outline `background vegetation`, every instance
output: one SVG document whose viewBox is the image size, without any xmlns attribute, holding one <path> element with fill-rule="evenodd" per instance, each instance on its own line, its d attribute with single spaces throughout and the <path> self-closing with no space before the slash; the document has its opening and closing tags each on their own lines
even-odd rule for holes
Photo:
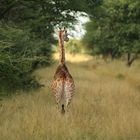
<svg viewBox="0 0 140 140">
<path fill-rule="evenodd" d="M 89 16 L 90 20 L 86 25 L 86 33 L 82 40 L 83 44 L 80 41 L 72 40 L 67 44 L 67 51 L 74 54 L 84 52 L 83 48 L 85 48 L 81 46 L 86 46 L 89 53 L 93 55 L 102 55 L 105 60 L 109 55 L 113 59 L 127 56 L 127 65 L 129 66 L 139 57 L 140 49 L 140 45 L 139 41 L 140 37 L 140 10 L 139 6 L 140 4 L 139 0 L 113 0 L 115 1 L 107 0 L 84 0 L 80 1 L 69 0 L 65 1 L 61 0 L 42 0 L 44 1 L 36 0 L 1 0 L 0 3 L 0 69 L 0 90 L 2 94 L 6 90 L 11 92 L 20 89 L 27 89 L 37 87 L 40 85 L 32 75 L 32 73 L 36 68 L 49 65 L 52 63 L 52 45 L 57 43 L 53 35 L 54 29 L 60 26 L 66 26 L 73 27 L 74 23 L 77 21 L 79 14 L 75 14 L 78 12 L 82 12 L 81 15 L 85 15 L 85 12 Z"/>
<path fill-rule="evenodd" d="M 86 28 L 87 32 L 84 37 L 83 41 L 88 48 L 90 48 L 91 52 L 93 55 L 98 54 L 96 55 L 102 54 L 104 58 L 111 56 L 112 59 L 117 58 L 128 55 L 127 56 L 127 63 L 129 67 L 138 57 L 140 53 L 140 13 L 140 7 L 139 9 L 140 1 L 138 0 L 103 0 L 100 5 L 89 11 L 91 21 L 86 24 Z"/>
<path fill-rule="evenodd" d="M 70 58 L 67 54 L 67 61 L 71 61 L 67 65 L 75 81 L 76 87 L 75 95 L 72 101 L 68 112 L 63 116 L 60 113 L 56 106 L 55 101 L 51 93 L 50 88 L 50 82 L 57 66 L 57 63 L 48 68 L 44 68 L 37 70 L 34 74 L 36 75 L 38 82 L 46 86 L 32 92 L 28 92 L 31 94 L 19 94 L 19 92 L 11 98 L 3 99 L 0 103 L 0 140 L 8 140 L 6 139 L 14 140 L 25 140 L 23 139 L 32 140 L 139 140 L 140 138 L 140 77 L 139 68 L 140 70 L 140 62 L 137 60 L 131 68 L 126 67 L 123 62 L 117 60 L 107 63 L 101 59 L 96 60 L 88 56 L 78 54 L 74 58 L 73 55 Z"/>
<path fill-rule="evenodd" d="M 139 140 L 140 138 L 140 59 L 139 60 L 140 50 L 140 0 L 0 0 L 0 140 L 89 140 Z M 86 32 L 81 41 L 74 38 L 65 44 L 67 65 L 74 79 L 76 87 L 76 92 L 68 112 L 63 117 L 60 113 L 51 94 L 50 87 L 50 83 L 57 66 L 58 58 L 57 47 L 57 41 L 54 35 L 55 29 L 59 27 L 65 26 L 69 28 L 73 28 L 78 19 L 78 15 L 87 16 L 90 20 L 84 25 Z M 14 96 L 6 96 L 11 94 Z"/>
<path fill-rule="evenodd" d="M 0 3 L 0 90 L 1 94 L 6 90 L 11 92 L 19 89 L 24 89 L 33 88 L 39 85 L 32 75 L 32 72 L 39 66 L 45 65 L 46 66 L 51 64 L 52 60 L 52 52 L 51 45 L 55 43 L 55 40 L 53 36 L 54 30 L 55 27 L 65 25 L 70 26 L 76 19 L 74 12 L 82 10 L 80 9 L 82 8 L 76 5 L 79 4 L 75 1 L 67 0 L 68 1 L 58 0 L 1 0 Z"/>
</svg>

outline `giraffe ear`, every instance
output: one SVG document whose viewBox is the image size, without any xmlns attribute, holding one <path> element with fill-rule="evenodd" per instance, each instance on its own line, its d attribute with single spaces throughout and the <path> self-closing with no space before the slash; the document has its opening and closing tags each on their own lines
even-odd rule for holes
<svg viewBox="0 0 140 140">
<path fill-rule="evenodd" d="M 64 32 L 67 33 L 67 30 L 65 26 L 64 28 Z"/>
<path fill-rule="evenodd" d="M 68 36 L 67 38 L 64 39 L 65 42 L 68 42 L 69 40 Z"/>
<path fill-rule="evenodd" d="M 69 40 L 66 28 L 64 27 L 63 33 L 64 32 L 63 38 L 65 42 L 68 42 Z"/>
<path fill-rule="evenodd" d="M 67 32 L 64 32 L 64 34 L 63 38 L 65 42 L 68 42 L 69 40 Z"/>
</svg>

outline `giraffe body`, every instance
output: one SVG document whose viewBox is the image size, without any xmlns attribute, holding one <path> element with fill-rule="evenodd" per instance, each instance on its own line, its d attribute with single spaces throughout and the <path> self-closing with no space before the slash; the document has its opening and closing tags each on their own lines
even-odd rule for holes
<svg viewBox="0 0 140 140">
<path fill-rule="evenodd" d="M 74 93 L 74 88 L 75 88 L 73 79 L 66 66 L 67 65 L 59 65 L 57 68 L 56 72 L 54 76 L 54 79 L 52 83 L 52 87 L 53 93 L 55 97 L 56 101 L 56 103 L 60 106 L 65 105 L 63 106 L 68 107 L 69 104 L 71 100 Z"/>
<path fill-rule="evenodd" d="M 51 87 L 53 92 L 53 94 L 55 98 L 56 102 L 61 109 L 61 112 L 64 113 L 65 113 L 65 109 L 67 109 L 68 105 L 69 105 L 71 100 L 74 93 L 75 86 L 74 83 L 73 79 L 71 75 L 68 70 L 68 69 L 65 64 L 65 58 L 63 37 L 63 33 L 61 30 L 59 33 L 59 41 L 60 53 L 60 57 L 59 64 L 54 75 L 54 79 L 53 79 Z M 65 37 L 66 39 L 66 34 Z"/>
</svg>

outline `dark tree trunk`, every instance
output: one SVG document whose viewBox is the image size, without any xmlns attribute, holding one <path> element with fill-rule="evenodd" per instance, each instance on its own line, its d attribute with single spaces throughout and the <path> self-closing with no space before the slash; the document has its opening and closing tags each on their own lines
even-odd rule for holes
<svg viewBox="0 0 140 140">
<path fill-rule="evenodd" d="M 112 50 L 110 54 L 111 56 L 111 60 L 114 60 L 115 58 L 115 54 L 116 56 L 115 52 L 114 54 Z"/>
<path fill-rule="evenodd" d="M 131 53 L 128 53 L 127 56 L 127 65 L 130 67 L 134 61 L 137 57 L 137 55 L 133 56 L 132 57 Z"/>
<path fill-rule="evenodd" d="M 107 62 L 108 55 L 104 54 L 103 53 L 102 57 L 105 62 Z"/>
<path fill-rule="evenodd" d="M 9 5 L 4 11 L 0 13 L 0 20 L 4 18 L 4 17 L 16 4 L 16 2 L 14 2 L 10 4 Z"/>
</svg>

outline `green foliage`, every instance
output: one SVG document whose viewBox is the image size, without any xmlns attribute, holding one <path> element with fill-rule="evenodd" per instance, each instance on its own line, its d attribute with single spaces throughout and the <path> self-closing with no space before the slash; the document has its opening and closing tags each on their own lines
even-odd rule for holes
<svg viewBox="0 0 140 140">
<path fill-rule="evenodd" d="M 104 0 L 101 5 L 97 7 L 97 13 L 92 13 L 93 15 L 95 14 L 96 18 L 92 17 L 90 22 L 86 24 L 86 28 L 87 32 L 83 40 L 84 43 L 92 50 L 93 54 L 96 54 L 111 55 L 113 58 L 122 56 L 122 55 L 130 53 L 131 57 L 128 61 L 132 61 L 139 53 L 140 55 L 140 41 L 139 43 L 140 35 L 140 7 L 139 9 L 140 1 L 138 0 L 113 0 L 115 1 L 109 0 Z"/>
<path fill-rule="evenodd" d="M 51 64 L 52 58 L 52 44 L 55 44 L 56 42 L 53 35 L 55 28 L 59 26 L 73 26 L 73 24 L 77 19 L 76 12 L 79 11 L 84 11 L 82 12 L 88 11 L 91 7 L 96 5 L 96 0 L 81 0 L 83 1 L 77 0 L 1 0 L 0 3 L 0 91 L 8 89 L 8 90 L 25 89 L 38 84 L 33 76 L 32 78 L 32 72 L 37 68 L 41 66 L 47 66 Z M 81 49 L 75 46 L 74 53 L 76 53 Z M 79 46 L 77 43 L 73 43 Z"/>
<path fill-rule="evenodd" d="M 0 91 L 6 90 L 11 91 L 22 88 L 23 89 L 33 88 L 34 87 L 39 86 L 39 85 L 31 74 L 31 73 L 33 69 L 33 63 L 38 60 L 39 62 L 40 57 L 36 55 L 39 52 L 37 46 L 38 46 L 41 48 L 41 42 L 37 42 L 30 39 L 30 35 L 29 33 L 15 27 L 11 27 L 7 25 L 6 26 L 1 24 L 0 27 L 0 41 L 1 39 L 0 46 L 0 84 Z M 46 55 L 45 60 L 48 63 L 48 65 L 51 58 Z M 47 52 L 48 53 L 50 53 L 51 50 Z M 43 48 L 45 46 L 43 45 L 42 45 Z"/>
<path fill-rule="evenodd" d="M 55 43 L 55 40 L 53 36 L 54 28 L 58 26 L 72 26 L 74 21 L 76 21 L 76 15 L 75 17 L 77 11 L 82 11 L 81 3 L 79 3 L 79 0 L 47 0 L 1 0 L 0 3 L 0 92 L 3 90 L 11 90 L 15 91 L 17 89 L 24 89 L 36 86 L 38 85 L 35 79 L 32 75 L 32 72 L 38 67 L 43 66 L 50 65 L 52 60 L 52 49 L 51 45 Z M 82 1 L 85 3 L 86 1 Z"/>
<path fill-rule="evenodd" d="M 82 44 L 80 40 L 78 40 L 72 39 L 74 40 L 70 40 L 67 44 L 66 42 L 66 51 L 72 54 L 83 53 L 84 51 L 84 46 L 83 48 Z"/>
</svg>

